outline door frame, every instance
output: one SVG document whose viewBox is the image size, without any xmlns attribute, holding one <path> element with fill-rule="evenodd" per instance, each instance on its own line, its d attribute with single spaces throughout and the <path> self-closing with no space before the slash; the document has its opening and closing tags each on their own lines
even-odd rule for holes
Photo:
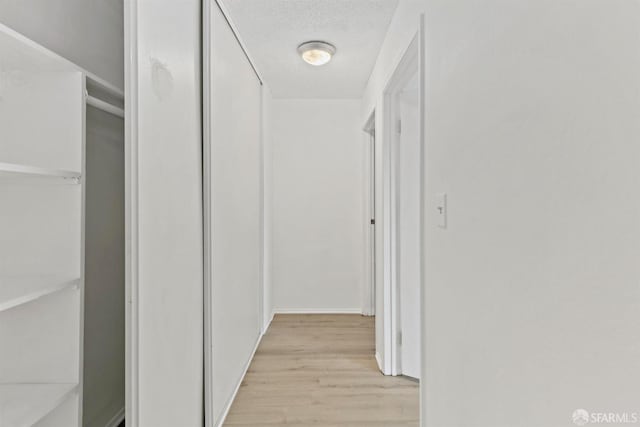
<svg viewBox="0 0 640 427">
<path fill-rule="evenodd" d="M 397 173 L 398 167 L 398 149 L 399 133 L 398 124 L 399 112 L 397 98 L 400 91 L 417 72 L 419 81 L 420 141 L 421 152 L 420 173 L 421 178 L 420 189 L 420 249 L 423 254 L 424 242 L 424 195 L 426 186 L 425 175 L 425 88 L 424 16 L 421 16 L 418 30 L 409 43 L 383 91 L 383 155 L 385 159 L 384 189 L 387 194 L 383 194 L 384 215 L 383 222 L 384 284 L 383 321 L 385 333 L 384 343 L 385 349 L 384 374 L 396 376 L 402 374 L 400 338 L 401 334 L 400 289 L 398 265 L 399 255 L 398 211 L 399 205 L 398 188 L 399 184 Z M 421 253 L 420 289 L 421 339 L 420 347 L 424 355 L 424 289 L 425 285 L 424 270 L 424 257 Z M 424 373 L 424 357 L 421 357 L 422 363 L 421 372 Z"/>
<path fill-rule="evenodd" d="M 375 211 L 376 195 L 375 175 L 376 173 L 376 158 L 375 109 L 369 117 L 363 129 L 366 134 L 365 137 L 363 154 L 364 170 L 363 180 L 364 184 L 363 192 L 364 196 L 364 251 L 365 255 L 364 266 L 364 277 L 365 279 L 363 289 L 362 314 L 365 316 L 375 316 L 376 312 L 376 277 L 375 273 L 376 265 L 376 215 Z"/>
</svg>

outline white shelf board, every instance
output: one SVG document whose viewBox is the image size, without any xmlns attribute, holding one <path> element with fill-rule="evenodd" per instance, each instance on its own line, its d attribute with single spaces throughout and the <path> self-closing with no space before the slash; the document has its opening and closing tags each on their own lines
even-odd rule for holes
<svg viewBox="0 0 640 427">
<path fill-rule="evenodd" d="M 80 183 L 81 174 L 77 172 L 71 171 L 53 169 L 43 168 L 32 166 L 0 162 L 0 179 L 11 178 L 18 178 L 25 177 L 29 178 L 54 179 L 62 179 L 67 181 L 70 183 Z"/>
<path fill-rule="evenodd" d="M 44 71 L 55 71 L 80 72 L 86 75 L 89 80 L 118 98 L 124 99 L 124 92 L 119 88 L 109 83 L 103 79 L 87 71 L 63 57 L 57 54 L 35 42 L 5 25 L 0 24 L 0 52 L 2 52 L 1 64 L 5 72 L 18 71 L 16 70 L 41 72 Z"/>
<path fill-rule="evenodd" d="M 0 24 L 0 50 L 2 53 L 3 66 L 5 71 L 34 71 L 38 72 L 43 71 L 78 71 L 78 69 L 74 64 L 31 40 L 19 33 L 4 25 Z"/>
<path fill-rule="evenodd" d="M 38 277 L 28 277 L 12 278 L 0 277 L 0 312 L 7 310 L 57 292 L 74 287 L 79 288 L 81 281 L 79 278 L 74 279 L 55 277 L 40 276 Z"/>
<path fill-rule="evenodd" d="M 0 426 L 5 427 L 30 427 L 43 418 L 54 409 L 62 403 L 73 393 L 77 391 L 77 384 L 64 383 L 62 384 L 0 384 Z"/>
</svg>

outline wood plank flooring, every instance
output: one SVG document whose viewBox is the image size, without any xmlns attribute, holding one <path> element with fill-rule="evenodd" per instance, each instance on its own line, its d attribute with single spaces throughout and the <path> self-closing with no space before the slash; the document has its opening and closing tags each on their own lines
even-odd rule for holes
<svg viewBox="0 0 640 427">
<path fill-rule="evenodd" d="M 227 417 L 225 426 L 262 427 L 285 426 L 366 426 L 373 427 L 418 426 L 419 414 L 419 385 L 408 378 L 383 376 L 379 371 L 374 356 L 374 319 L 357 315 L 277 315 L 264 337 Z"/>
</svg>

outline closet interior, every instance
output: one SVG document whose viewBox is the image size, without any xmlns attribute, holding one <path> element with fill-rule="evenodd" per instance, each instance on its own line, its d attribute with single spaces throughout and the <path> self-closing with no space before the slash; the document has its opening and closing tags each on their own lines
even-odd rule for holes
<svg viewBox="0 0 640 427">
<path fill-rule="evenodd" d="M 121 91 L 88 72 L 6 27 L 0 26 L 0 227 L 0 426 L 13 427 L 71 427 L 83 425 L 83 374 L 85 370 L 84 333 L 95 333 L 85 328 L 95 310 L 84 304 L 92 282 L 85 267 L 87 249 L 97 247 L 108 269 L 110 263 L 121 269 L 124 262 L 124 231 L 121 227 L 122 242 L 100 249 L 101 234 L 87 225 L 96 223 L 87 210 L 87 199 L 101 198 L 100 194 L 87 195 L 87 191 L 100 191 L 100 186 L 88 181 L 92 174 L 87 165 L 87 129 L 96 128 L 87 119 L 105 113 L 115 127 L 114 134 L 122 133 L 123 95 Z M 109 310 L 119 310 L 124 304 L 124 272 L 120 280 L 113 278 L 107 305 Z M 124 188 L 123 168 L 115 179 Z M 111 193 L 113 205 L 122 207 L 122 203 Z M 108 336 L 105 343 L 114 345 Z M 124 363 L 121 374 L 124 379 Z"/>
</svg>

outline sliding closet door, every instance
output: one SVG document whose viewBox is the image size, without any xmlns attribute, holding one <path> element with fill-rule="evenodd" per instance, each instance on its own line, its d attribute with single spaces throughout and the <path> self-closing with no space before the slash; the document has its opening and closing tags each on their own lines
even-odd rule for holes
<svg viewBox="0 0 640 427">
<path fill-rule="evenodd" d="M 208 22 L 205 43 L 207 62 L 204 66 L 209 89 L 205 91 L 205 169 L 205 211 L 207 250 L 208 299 L 208 326 L 207 337 L 210 341 L 207 368 L 208 392 L 206 398 L 208 425 L 217 425 L 224 416 L 260 336 L 261 330 L 262 195 L 261 188 L 262 171 L 261 140 L 261 84 L 224 16 L 214 1 L 208 3 Z"/>
<path fill-rule="evenodd" d="M 129 306 L 127 313 L 127 427 L 201 427 L 203 420 L 203 288 L 202 213 L 201 60 L 201 5 L 199 0 L 125 0 L 126 91 L 127 113 L 126 131 L 127 243 L 127 295 Z"/>
</svg>

